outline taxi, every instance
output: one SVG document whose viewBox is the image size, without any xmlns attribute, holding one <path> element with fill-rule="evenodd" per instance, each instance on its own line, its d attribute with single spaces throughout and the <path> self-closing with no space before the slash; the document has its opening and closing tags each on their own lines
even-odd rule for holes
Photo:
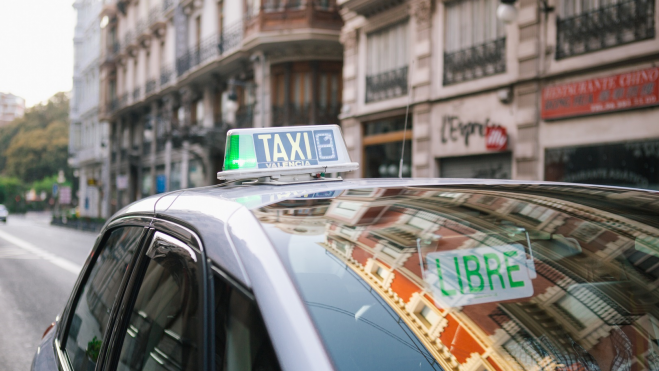
<svg viewBox="0 0 659 371">
<path fill-rule="evenodd" d="M 338 126 L 303 126 L 299 127 L 229 130 L 224 170 L 217 175 L 222 185 L 171 192 L 140 200 L 121 210 L 104 226 L 57 321 L 46 330 L 33 360 L 32 370 L 306 370 L 490 370 L 659 370 L 659 196 L 656 192 L 633 189 L 537 182 L 460 179 L 343 179 L 330 175 L 354 170 Z"/>
</svg>

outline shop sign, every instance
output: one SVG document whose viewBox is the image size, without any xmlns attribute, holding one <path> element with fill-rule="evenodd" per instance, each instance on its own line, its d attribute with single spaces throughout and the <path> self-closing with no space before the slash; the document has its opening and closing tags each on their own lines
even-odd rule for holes
<svg viewBox="0 0 659 371">
<path fill-rule="evenodd" d="M 542 92 L 541 119 L 555 119 L 567 117 L 585 115 L 655 105 L 659 104 L 659 66 L 648 69 L 571 83 L 545 87 Z"/>
<path fill-rule="evenodd" d="M 526 254 L 523 246 L 518 244 L 511 244 L 502 246 L 482 247 L 471 249 L 461 249 L 431 253 L 427 254 L 425 260 L 427 269 L 424 273 L 424 278 L 431 288 L 434 298 L 439 306 L 447 308 L 522 298 L 532 296 L 534 291 L 532 281 L 535 269 L 532 259 L 526 259 Z"/>
<path fill-rule="evenodd" d="M 500 151 L 507 149 L 507 132 L 505 128 L 499 125 L 491 123 L 489 118 L 485 119 L 483 123 L 477 122 L 463 122 L 456 116 L 450 116 L 448 115 L 443 117 L 441 132 L 441 139 L 442 143 L 454 142 L 464 140 L 465 146 L 469 146 L 469 140 L 470 136 L 475 135 L 485 139 L 487 149 Z"/>
<path fill-rule="evenodd" d="M 508 143 L 507 131 L 505 127 L 497 126 L 487 126 L 486 129 L 485 140 L 486 138 L 486 149 L 490 150 L 499 151 L 503 151 L 507 149 L 507 141 Z"/>
<path fill-rule="evenodd" d="M 118 175 L 116 178 L 116 186 L 118 190 L 124 190 L 128 188 L 128 176 L 126 175 Z"/>
</svg>

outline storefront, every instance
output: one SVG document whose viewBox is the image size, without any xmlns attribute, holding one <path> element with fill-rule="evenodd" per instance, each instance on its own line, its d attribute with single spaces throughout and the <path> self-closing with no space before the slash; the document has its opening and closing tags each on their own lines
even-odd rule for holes
<svg viewBox="0 0 659 371">
<path fill-rule="evenodd" d="M 362 174 L 364 178 L 395 178 L 399 176 L 401 154 L 403 154 L 402 177 L 411 177 L 412 129 L 413 131 L 411 114 L 408 118 L 407 129 L 405 131 L 405 115 L 390 118 L 372 121 L 364 123 L 363 131 L 364 135 L 362 140 L 364 155 Z"/>
<path fill-rule="evenodd" d="M 544 120 L 540 137 L 544 154 L 544 180 L 655 189 L 659 189 L 659 115 L 659 67 L 638 66 L 634 68 L 623 68 L 572 81 L 557 81 L 544 88 L 542 92 L 541 116 Z"/>
<path fill-rule="evenodd" d="M 510 106 L 500 101 L 495 93 L 488 93 L 476 96 L 435 104 L 432 109 L 431 136 L 431 153 L 435 159 L 436 175 L 443 178 L 472 178 L 511 179 L 514 175 L 514 165 L 510 142 L 510 137 L 515 134 Z"/>
</svg>

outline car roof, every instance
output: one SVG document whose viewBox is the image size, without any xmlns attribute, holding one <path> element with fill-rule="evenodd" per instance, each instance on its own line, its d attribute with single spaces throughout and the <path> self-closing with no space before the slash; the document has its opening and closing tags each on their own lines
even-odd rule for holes
<svg viewBox="0 0 659 371">
<path fill-rule="evenodd" d="M 321 181 L 310 183 L 299 183 L 284 185 L 218 185 L 207 187 L 185 189 L 148 197 L 127 206 L 115 214 L 108 222 L 131 215 L 155 217 L 174 221 L 191 229 L 202 239 L 207 257 L 243 284 L 249 287 L 249 279 L 241 267 L 240 259 L 230 239 L 229 220 L 234 213 L 242 208 L 253 210 L 263 206 L 291 199 L 330 194 L 338 195 L 342 190 L 385 187 L 389 188 L 419 186 L 437 186 L 475 188 L 494 190 L 505 190 L 513 192 L 552 192 L 554 196 L 565 193 L 564 198 L 579 197 L 580 192 L 591 190 L 604 190 L 617 193 L 635 192 L 657 196 L 658 192 L 631 188 L 537 181 L 500 180 L 484 179 L 398 179 L 382 178 L 380 179 L 348 179 L 340 181 Z M 252 221 L 256 229 L 261 227 L 255 217 Z"/>
</svg>

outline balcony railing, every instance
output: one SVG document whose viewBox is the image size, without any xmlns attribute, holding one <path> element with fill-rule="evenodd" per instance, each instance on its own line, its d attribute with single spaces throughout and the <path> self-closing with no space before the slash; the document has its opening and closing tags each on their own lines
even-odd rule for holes
<svg viewBox="0 0 659 371">
<path fill-rule="evenodd" d="M 198 45 L 189 49 L 185 54 L 177 59 L 176 64 L 176 68 L 177 76 L 181 76 L 188 71 L 210 60 L 226 53 L 239 45 L 243 35 L 242 28 L 242 22 L 227 28 L 223 34 L 209 36 Z"/>
<path fill-rule="evenodd" d="M 145 94 L 147 95 L 155 91 L 157 85 L 155 79 L 148 79 L 145 85 Z"/>
<path fill-rule="evenodd" d="M 140 99 L 141 95 L 141 89 L 142 88 L 138 87 L 133 90 L 132 95 L 133 101 L 136 101 Z"/>
<path fill-rule="evenodd" d="M 174 70 L 172 66 L 171 65 L 169 66 L 165 66 L 161 68 L 160 75 L 160 86 L 161 88 L 172 82 L 172 81 L 174 77 Z"/>
<path fill-rule="evenodd" d="M 408 91 L 408 66 L 404 66 L 404 67 L 374 75 L 366 77 L 366 94 L 365 99 L 366 103 L 389 99 L 400 96 L 406 95 Z"/>
<path fill-rule="evenodd" d="M 272 117 L 272 126 L 306 125 L 317 124 L 339 124 L 338 116 L 340 112 L 340 105 L 325 105 L 317 104 L 313 106 L 310 104 L 297 104 L 293 103 L 288 105 L 276 105 L 271 107 Z"/>
<path fill-rule="evenodd" d="M 505 36 L 473 47 L 454 52 L 444 52 L 444 64 L 443 85 L 449 85 L 506 72 L 506 49 Z"/>
<path fill-rule="evenodd" d="M 235 115 L 235 124 L 234 124 L 236 128 L 249 128 L 253 127 L 254 104 L 250 104 L 248 105 L 244 105 L 240 107 L 237 111 Z"/>
<path fill-rule="evenodd" d="M 653 39 L 655 35 L 655 0 L 627 0 L 571 17 L 563 19 L 557 18 L 557 40 L 556 59 L 560 59 L 592 52 L 616 46 L 644 40 Z"/>
<path fill-rule="evenodd" d="M 152 143 L 150 142 L 144 142 L 142 146 L 142 154 L 145 156 L 149 155 L 151 151 Z"/>
</svg>

